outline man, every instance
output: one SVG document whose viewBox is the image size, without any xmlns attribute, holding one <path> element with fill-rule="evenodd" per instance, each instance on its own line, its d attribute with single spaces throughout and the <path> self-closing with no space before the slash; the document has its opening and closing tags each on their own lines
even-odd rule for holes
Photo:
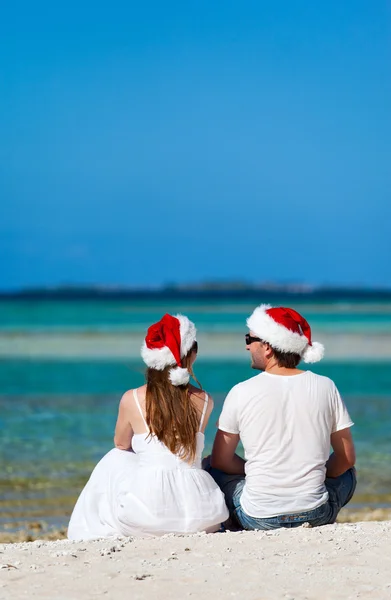
<svg viewBox="0 0 391 600">
<path fill-rule="evenodd" d="M 224 493 L 231 516 L 245 529 L 266 529 L 298 526 L 305 521 L 315 526 L 334 522 L 340 509 L 351 500 L 356 486 L 355 465 L 355 451 L 350 430 L 353 423 L 334 383 L 328 378 L 297 368 L 300 361 L 316 362 L 323 357 L 324 346 L 311 340 L 311 329 L 306 320 L 293 309 L 260 305 L 246 322 L 250 332 L 246 336 L 246 348 L 251 354 L 252 368 L 263 372 L 237 385 L 228 393 L 220 416 L 209 471 Z M 243 444 L 246 461 L 235 454 L 239 439 Z M 334 450 L 330 457 L 330 444 Z"/>
</svg>

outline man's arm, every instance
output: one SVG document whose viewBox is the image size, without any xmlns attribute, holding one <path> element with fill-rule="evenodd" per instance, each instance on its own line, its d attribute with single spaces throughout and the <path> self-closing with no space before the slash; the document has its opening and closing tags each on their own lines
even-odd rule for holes
<svg viewBox="0 0 391 600">
<path fill-rule="evenodd" d="M 337 477 L 345 472 L 355 464 L 356 458 L 355 450 L 350 428 L 346 428 L 331 434 L 330 440 L 333 451 L 326 464 L 326 476 L 333 478 Z"/>
<path fill-rule="evenodd" d="M 218 429 L 216 434 L 211 457 L 211 466 L 223 471 L 228 474 L 235 474 L 244 475 L 245 473 L 244 469 L 245 461 L 235 453 L 239 440 L 239 435 L 237 434 L 228 433 Z"/>
</svg>

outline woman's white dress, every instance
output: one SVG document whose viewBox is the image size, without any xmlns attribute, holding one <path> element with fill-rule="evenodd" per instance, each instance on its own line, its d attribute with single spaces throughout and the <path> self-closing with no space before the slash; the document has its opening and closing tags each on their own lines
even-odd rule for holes
<svg viewBox="0 0 391 600">
<path fill-rule="evenodd" d="M 197 434 L 197 451 L 194 463 L 190 464 L 174 454 L 154 436 L 148 433 L 134 434 L 132 440 L 133 451 L 113 449 L 104 456 L 96 466 L 78 499 L 70 519 L 68 530 L 68 539 L 81 540 L 122 535 L 127 536 L 158 536 L 170 533 L 189 533 L 201 531 L 214 531 L 229 517 L 223 494 L 210 475 L 201 469 L 201 459 L 204 446 L 204 435 L 200 430 Z M 205 394 L 205 402 L 200 425 L 201 430 L 209 398 Z M 139 404 L 136 390 L 134 390 L 134 398 L 147 429 L 148 429 Z"/>
</svg>

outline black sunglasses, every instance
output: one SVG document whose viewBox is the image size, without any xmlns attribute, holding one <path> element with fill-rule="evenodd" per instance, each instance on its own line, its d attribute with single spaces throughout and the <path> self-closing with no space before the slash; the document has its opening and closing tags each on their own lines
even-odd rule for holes
<svg viewBox="0 0 391 600">
<path fill-rule="evenodd" d="M 192 349 L 193 352 L 198 353 L 198 343 L 196 340 L 193 344 Z"/>
<path fill-rule="evenodd" d="M 253 343 L 254 342 L 263 342 L 263 340 L 258 337 L 251 336 L 250 334 L 245 334 L 245 341 L 246 345 L 249 345 Z"/>
</svg>

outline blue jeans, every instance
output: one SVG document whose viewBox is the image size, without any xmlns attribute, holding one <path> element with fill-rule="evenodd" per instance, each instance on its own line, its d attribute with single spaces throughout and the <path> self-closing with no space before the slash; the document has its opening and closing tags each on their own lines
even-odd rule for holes
<svg viewBox="0 0 391 600">
<path fill-rule="evenodd" d="M 247 515 L 241 506 L 240 501 L 245 483 L 245 477 L 238 475 L 229 475 L 217 469 L 206 467 L 206 469 L 214 479 L 224 493 L 226 502 L 231 518 L 238 523 L 241 528 L 248 530 L 259 530 L 298 527 L 307 521 L 312 526 L 319 526 L 334 523 L 340 510 L 352 499 L 356 486 L 356 472 L 353 467 L 337 478 L 326 478 L 325 485 L 329 494 L 328 500 L 318 508 L 296 514 L 287 514 L 266 518 L 257 518 Z"/>
</svg>

